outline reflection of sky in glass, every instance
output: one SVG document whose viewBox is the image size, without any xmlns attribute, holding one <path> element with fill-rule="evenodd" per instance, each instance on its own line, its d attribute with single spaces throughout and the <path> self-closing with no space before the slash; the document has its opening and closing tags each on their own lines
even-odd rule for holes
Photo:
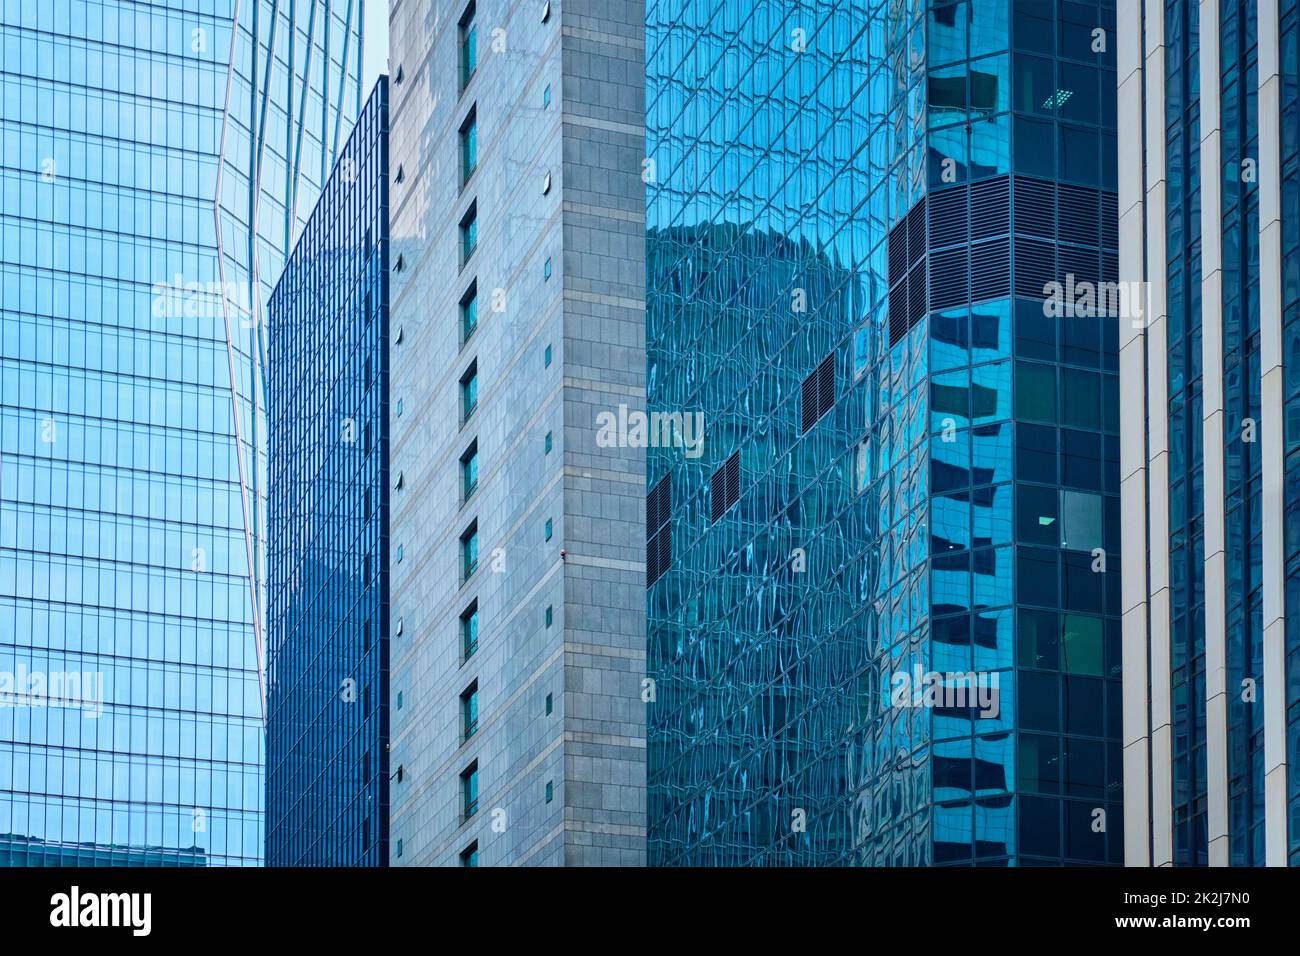
<svg viewBox="0 0 1300 956">
<path fill-rule="evenodd" d="M 0 672 L 103 674 L 103 713 L 36 705 L 0 706 L 0 858 L 26 846 L 25 862 L 157 862 L 251 864 L 262 859 L 263 733 L 249 555 L 260 577 L 266 468 L 264 397 L 260 391 L 264 340 L 255 319 L 357 109 L 358 32 L 319 2 L 311 49 L 300 43 L 292 70 L 280 59 L 269 72 L 281 103 L 265 98 L 268 42 L 283 55 L 295 5 L 244 3 L 232 62 L 233 0 L 223 0 L 214 16 L 124 2 L 61 5 L 12 4 L 0 31 L 7 75 L 0 134 L 6 148 L 0 223 L 5 247 L 0 342 Z M 347 79 L 319 68 L 326 44 L 346 64 Z M 310 96 L 298 82 L 312 56 Z M 248 33 L 256 11 L 260 42 L 254 50 Z M 252 170 L 259 169 L 263 188 L 249 191 Z M 322 111 L 319 97 L 326 81 L 331 108 Z"/>
</svg>

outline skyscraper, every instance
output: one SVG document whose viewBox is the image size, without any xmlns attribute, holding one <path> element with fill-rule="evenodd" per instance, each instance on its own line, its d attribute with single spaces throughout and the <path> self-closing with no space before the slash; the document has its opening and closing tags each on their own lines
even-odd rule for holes
<svg viewBox="0 0 1300 956">
<path fill-rule="evenodd" d="M 27 847 L 27 864 L 185 858 L 230 865 L 262 860 L 263 706 L 260 684 L 265 476 L 263 303 L 356 115 L 359 102 L 359 23 L 355 4 L 224 0 L 203 4 L 4 0 L 0 17 L 0 163 L 0 308 L 0 672 L 25 683 L 0 709 L 0 833 Z M 55 698 L 36 689 L 72 685 L 78 691 Z"/>
<path fill-rule="evenodd" d="M 703 456 L 652 447 L 648 464 L 648 671 L 658 698 L 649 706 L 649 862 L 660 864 L 1113 864 L 1121 861 L 1117 317 L 1109 302 L 1116 290 L 1115 3 L 1053 0 L 934 0 L 924 4 L 831 0 L 796 5 L 652 0 L 647 10 L 648 405 L 652 411 L 705 415 Z"/>
<path fill-rule="evenodd" d="M 1125 538 L 1124 643 L 1126 862 L 1132 865 L 1294 865 L 1300 862 L 1300 683 L 1300 335 L 1300 6 L 1293 0 L 1224 1 L 1150 0 L 1122 5 L 1119 112 L 1131 135 L 1121 140 L 1121 256 L 1125 281 L 1144 286 L 1148 303 L 1144 319 L 1121 326 L 1122 386 L 1126 401 L 1122 465 Z"/>
<path fill-rule="evenodd" d="M 267 865 L 388 865 L 389 426 L 388 421 L 388 85 L 380 76 L 268 304 L 269 368 L 268 406 L 270 471 L 268 565 Z"/>
<path fill-rule="evenodd" d="M 391 536 L 392 862 L 396 865 L 635 865 L 645 854 L 643 447 L 605 422 L 645 410 L 643 5 L 639 0 L 569 0 L 559 3 L 461 2 L 398 5 L 393 9 L 391 68 Z"/>
</svg>

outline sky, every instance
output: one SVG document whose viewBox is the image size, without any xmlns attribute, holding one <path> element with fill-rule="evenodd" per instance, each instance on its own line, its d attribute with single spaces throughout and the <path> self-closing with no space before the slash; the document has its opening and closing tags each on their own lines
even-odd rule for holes
<svg viewBox="0 0 1300 956">
<path fill-rule="evenodd" d="M 389 51 L 388 26 L 389 4 L 388 0 L 367 0 L 364 4 L 362 67 L 362 103 L 366 101 L 378 76 L 388 72 L 388 59 Z"/>
</svg>

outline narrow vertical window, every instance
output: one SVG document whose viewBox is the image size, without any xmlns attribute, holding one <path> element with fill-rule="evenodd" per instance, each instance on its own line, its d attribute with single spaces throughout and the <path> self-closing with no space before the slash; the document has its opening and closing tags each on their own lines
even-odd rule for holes
<svg viewBox="0 0 1300 956">
<path fill-rule="evenodd" d="M 463 659 L 468 660 L 476 652 L 478 645 L 478 604 L 475 600 L 462 614 L 460 618 L 460 625 Z"/>
<path fill-rule="evenodd" d="M 472 110 L 460 130 L 461 174 L 461 181 L 462 185 L 467 182 L 477 167 L 477 148 L 476 111 Z"/>
<path fill-rule="evenodd" d="M 461 693 L 460 702 L 462 729 L 462 742 L 467 741 L 476 732 L 478 723 L 478 687 L 476 680 Z"/>
<path fill-rule="evenodd" d="M 475 250 L 477 245 L 477 217 L 476 204 L 472 204 L 460 222 L 460 232 L 462 265 L 468 261 Z"/>
<path fill-rule="evenodd" d="M 462 412 L 462 421 L 467 422 L 472 416 L 477 406 L 477 364 L 475 360 L 470 366 L 460 380 Z"/>
<path fill-rule="evenodd" d="M 477 61 L 477 32 L 474 18 L 475 14 L 474 4 L 470 4 L 466 10 L 459 24 L 460 37 L 460 85 L 462 90 L 467 86 L 476 69 Z"/>
<path fill-rule="evenodd" d="M 462 482 L 462 501 L 468 501 L 476 490 L 478 479 L 478 455 L 477 440 L 475 440 L 460 459 Z"/>
<path fill-rule="evenodd" d="M 462 811 L 463 819 L 467 820 L 476 814 L 478 807 L 478 764 L 475 760 L 460 775 L 462 803 Z"/>
<path fill-rule="evenodd" d="M 477 569 L 478 561 L 478 544 L 477 525 L 475 521 L 463 534 L 460 540 L 463 576 L 463 580 L 468 580 Z"/>
<path fill-rule="evenodd" d="M 477 327 L 477 284 L 475 280 L 460 302 L 461 332 L 462 342 L 467 341 L 473 334 Z"/>
</svg>

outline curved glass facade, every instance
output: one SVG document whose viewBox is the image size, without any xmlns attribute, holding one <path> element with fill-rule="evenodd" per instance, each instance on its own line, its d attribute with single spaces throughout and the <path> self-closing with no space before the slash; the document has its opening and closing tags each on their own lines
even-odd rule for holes
<svg viewBox="0 0 1300 956">
<path fill-rule="evenodd" d="M 262 307 L 356 113 L 359 99 L 359 7 L 351 3 L 175 2 L 145 6 L 124 2 L 2 0 L 0 28 L 0 455 L 0 668 L 19 694 L 0 703 L 0 842 L 25 848 L 24 864 L 194 861 L 223 865 L 257 864 L 263 857 L 263 708 L 260 677 L 265 477 Z"/>
<path fill-rule="evenodd" d="M 704 413 L 707 440 L 698 460 L 664 448 L 649 450 L 652 525 L 648 660 L 657 695 L 649 710 L 650 861 L 657 864 L 852 865 L 1115 863 L 1121 857 L 1117 344 L 1113 316 L 1075 310 L 1076 292 L 1116 280 L 1114 4 L 992 0 L 904 5 L 863 0 L 782 6 L 659 0 L 647 7 L 648 402 L 652 411 Z"/>
</svg>

